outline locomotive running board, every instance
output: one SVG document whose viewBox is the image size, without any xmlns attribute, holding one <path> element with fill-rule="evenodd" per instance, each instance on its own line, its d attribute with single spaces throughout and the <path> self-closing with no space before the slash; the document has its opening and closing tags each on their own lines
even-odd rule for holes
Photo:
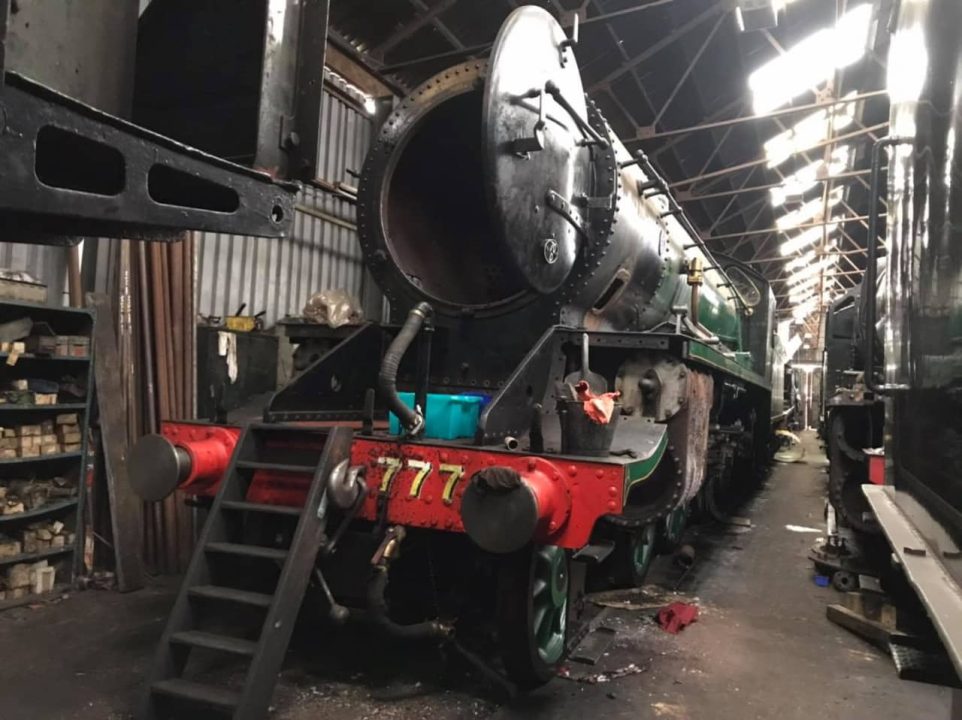
<svg viewBox="0 0 962 720">
<path fill-rule="evenodd" d="M 917 501 L 909 494 L 894 487 L 865 484 L 862 489 L 909 582 L 913 587 L 935 626 L 958 674 L 962 677 L 962 614 L 962 551 L 940 523 Z"/>
<path fill-rule="evenodd" d="M 628 352 L 638 350 L 666 351 L 691 363 L 727 373 L 769 391 L 770 383 L 762 376 L 708 345 L 688 336 L 673 333 L 588 331 L 562 326 L 552 326 L 542 335 L 483 411 L 479 421 L 475 442 L 479 445 L 497 443 L 507 436 L 518 436 L 526 433 L 529 428 L 519 423 L 519 418 L 530 418 L 532 398 L 547 397 L 549 378 L 562 375 L 565 361 L 563 345 L 580 341 L 583 335 L 588 335 L 590 347 L 607 348 Z"/>
</svg>

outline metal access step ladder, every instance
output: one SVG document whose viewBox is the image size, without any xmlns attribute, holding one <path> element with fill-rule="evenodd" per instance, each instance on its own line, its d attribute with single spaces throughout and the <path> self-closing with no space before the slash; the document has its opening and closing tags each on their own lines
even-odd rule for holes
<svg viewBox="0 0 962 720">
<path fill-rule="evenodd" d="M 228 717 L 234 720 L 259 720 L 265 717 L 324 534 L 324 514 L 318 512 L 324 498 L 328 477 L 335 466 L 349 457 L 353 432 L 346 428 L 323 428 L 278 424 L 254 424 L 244 431 L 209 513 L 164 632 L 152 667 L 142 719 L 149 720 L 196 717 Z M 250 482 L 258 471 L 309 482 L 306 503 L 298 508 L 247 501 Z M 205 659 L 240 658 L 248 665 L 242 686 L 236 689 L 208 679 L 191 664 L 191 657 L 199 651 Z M 253 621 L 223 629 L 224 619 L 234 613 Z"/>
</svg>

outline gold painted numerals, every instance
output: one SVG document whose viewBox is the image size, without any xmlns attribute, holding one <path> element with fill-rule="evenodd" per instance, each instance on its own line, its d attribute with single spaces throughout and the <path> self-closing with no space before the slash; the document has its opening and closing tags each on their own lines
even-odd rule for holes
<svg viewBox="0 0 962 720">
<path fill-rule="evenodd" d="M 379 488 L 381 492 L 388 492 L 397 475 L 402 469 L 410 469 L 415 471 L 409 490 L 409 497 L 414 498 L 419 498 L 423 487 L 433 469 L 433 464 L 425 460 L 409 459 L 403 461 L 399 458 L 382 456 L 377 458 L 377 464 L 385 468 Z M 442 493 L 442 499 L 445 504 L 453 504 L 455 490 L 458 483 L 464 475 L 464 467 L 460 465 L 448 464 L 440 464 L 439 471 L 444 477 L 444 483 Z"/>
</svg>

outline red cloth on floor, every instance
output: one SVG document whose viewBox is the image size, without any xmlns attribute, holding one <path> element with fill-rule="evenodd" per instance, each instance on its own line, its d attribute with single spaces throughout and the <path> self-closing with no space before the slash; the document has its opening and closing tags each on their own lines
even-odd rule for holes
<svg viewBox="0 0 962 720">
<path fill-rule="evenodd" d="M 698 607 L 693 604 L 681 602 L 675 602 L 667 606 L 658 612 L 657 620 L 662 629 L 672 634 L 676 634 L 685 627 L 696 621 L 698 616 Z"/>
<path fill-rule="evenodd" d="M 610 422 L 614 409 L 615 400 L 620 396 L 620 392 L 607 392 L 596 396 L 591 390 L 587 382 L 583 380 L 574 385 L 578 399 L 582 401 L 585 414 L 596 424 L 604 425 Z"/>
</svg>

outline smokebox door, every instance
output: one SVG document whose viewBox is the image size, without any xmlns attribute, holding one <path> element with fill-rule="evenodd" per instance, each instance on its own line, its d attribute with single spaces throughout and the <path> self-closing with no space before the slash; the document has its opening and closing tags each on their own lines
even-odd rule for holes
<svg viewBox="0 0 962 720">
<path fill-rule="evenodd" d="M 494 227 L 521 274 L 534 290 L 548 295 L 560 287 L 570 273 L 584 241 L 578 228 L 583 211 L 577 204 L 577 198 L 588 193 L 588 153 L 575 117 L 585 121 L 588 114 L 579 70 L 563 29 L 545 9 L 526 5 L 513 12 L 501 28 L 491 52 L 483 102 L 483 135 L 485 171 Z"/>
</svg>

